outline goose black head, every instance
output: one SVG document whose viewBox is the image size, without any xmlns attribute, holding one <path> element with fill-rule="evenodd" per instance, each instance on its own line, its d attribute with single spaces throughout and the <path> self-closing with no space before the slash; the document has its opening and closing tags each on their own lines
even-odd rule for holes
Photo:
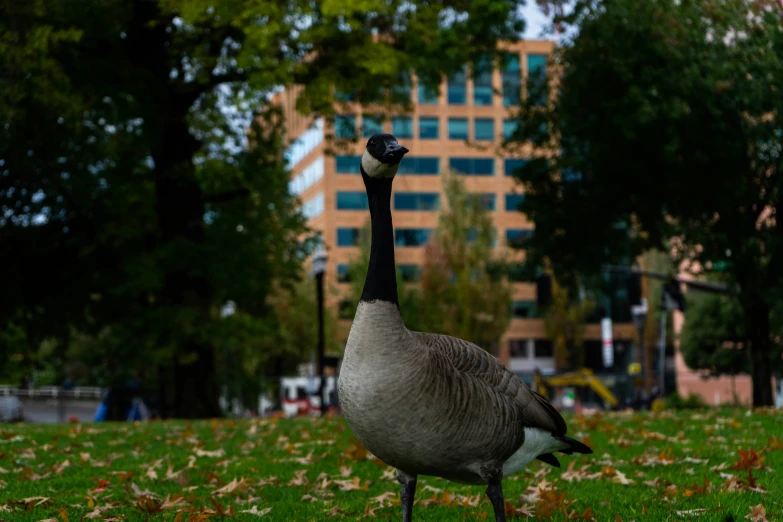
<svg viewBox="0 0 783 522">
<path fill-rule="evenodd" d="M 408 149 L 400 145 L 395 137 L 390 134 L 376 134 L 369 139 L 361 160 L 361 166 L 367 176 L 371 178 L 393 178 L 396 174 L 400 163 L 403 157 L 408 151 Z"/>
</svg>

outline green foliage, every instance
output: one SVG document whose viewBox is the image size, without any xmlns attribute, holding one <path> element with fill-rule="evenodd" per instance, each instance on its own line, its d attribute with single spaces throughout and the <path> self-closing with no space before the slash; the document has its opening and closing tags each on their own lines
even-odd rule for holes
<svg viewBox="0 0 783 522">
<path fill-rule="evenodd" d="M 311 114 L 332 112 L 333 87 L 357 89 L 360 102 L 399 82 L 400 72 L 413 68 L 431 83 L 482 53 L 494 49 L 497 39 L 512 39 L 523 29 L 517 1 L 378 3 L 368 12 L 366 2 L 274 2 L 142 0 L 131 2 L 119 0 L 39 0 L 0 5 L 0 242 L 8 280 L 0 310 L 0 326 L 22 332 L 29 353 L 35 352 L 46 338 L 56 339 L 56 358 L 80 357 L 112 382 L 141 369 L 161 386 L 165 413 L 191 417 L 216 414 L 217 366 L 225 365 L 228 352 L 236 353 L 248 379 L 265 358 L 252 351 L 267 340 L 279 334 L 268 297 L 276 288 L 289 287 L 300 275 L 300 264 L 309 247 L 300 243 L 305 224 L 287 190 L 289 174 L 282 165 L 282 116 L 269 105 L 269 95 L 278 85 L 305 84 L 298 106 Z M 231 299 L 239 312 L 228 322 L 220 318 L 220 308 Z M 250 117 L 256 122 L 249 137 L 245 132 Z"/>
<path fill-rule="evenodd" d="M 743 345 L 744 337 L 744 325 L 741 306 L 737 300 L 725 296 L 711 295 L 689 295 L 685 324 L 681 337 L 680 349 L 687 365 L 692 369 L 705 370 L 711 375 L 734 375 L 749 372 L 749 360 Z"/>
<path fill-rule="evenodd" d="M 748 3 L 740 0 L 705 2 L 609 0 L 576 2 L 578 9 L 562 21 L 574 24 L 574 36 L 556 55 L 559 92 L 543 108 L 534 102 L 550 78 L 533 83 L 530 96 L 521 103 L 519 131 L 509 146 L 531 143 L 548 157 L 534 158 L 516 174 L 527 190 L 521 209 L 536 223 L 536 233 L 525 246 L 528 264 L 534 268 L 548 255 L 564 285 L 577 286 L 576 274 L 598 274 L 602 264 L 628 262 L 650 248 L 674 251 L 676 267 L 686 262 L 710 272 L 719 268 L 739 291 L 754 381 L 754 405 L 770 404 L 770 310 L 780 302 L 783 267 L 780 221 L 773 218 L 781 209 L 780 115 L 783 110 L 783 35 L 779 9 L 771 2 L 757 2 L 750 17 Z"/>
<path fill-rule="evenodd" d="M 440 320 L 440 328 L 431 331 L 447 334 L 470 341 L 489 351 L 496 351 L 500 339 L 510 323 L 511 293 L 509 285 L 493 268 L 505 264 L 505 256 L 499 256 L 492 250 L 497 240 L 490 213 L 481 205 L 478 196 L 469 194 L 461 177 L 454 172 L 443 176 L 445 205 L 440 214 L 433 241 L 428 246 L 422 271 L 422 299 L 428 309 L 427 313 L 433 314 Z"/>
<path fill-rule="evenodd" d="M 701 395 L 692 393 L 686 397 L 682 397 L 679 393 L 675 392 L 666 397 L 665 404 L 666 409 L 682 410 L 699 409 L 707 408 L 708 404 L 704 400 Z"/>
<path fill-rule="evenodd" d="M 749 372 L 750 367 L 748 355 L 744 345 L 746 339 L 742 308 L 740 302 L 733 297 L 710 294 L 700 294 L 693 292 L 688 294 L 688 307 L 685 317 L 685 325 L 681 334 L 680 350 L 687 365 L 694 370 L 703 370 L 709 375 L 735 375 Z M 773 370 L 780 371 L 783 367 L 783 344 L 781 340 L 783 329 L 779 321 L 773 319 L 773 338 L 770 361 Z"/>
</svg>

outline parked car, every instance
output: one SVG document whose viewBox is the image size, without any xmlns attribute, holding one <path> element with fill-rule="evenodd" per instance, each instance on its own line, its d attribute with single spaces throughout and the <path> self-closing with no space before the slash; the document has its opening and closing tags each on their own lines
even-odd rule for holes
<svg viewBox="0 0 783 522">
<path fill-rule="evenodd" d="M 0 422 L 20 422 L 24 420 L 23 409 L 21 402 L 18 397 L 11 395 L 0 396 Z"/>
</svg>

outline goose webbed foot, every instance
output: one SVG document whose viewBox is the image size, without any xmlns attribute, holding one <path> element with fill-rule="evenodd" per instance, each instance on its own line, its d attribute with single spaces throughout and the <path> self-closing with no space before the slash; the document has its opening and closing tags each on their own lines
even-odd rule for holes
<svg viewBox="0 0 783 522">
<path fill-rule="evenodd" d="M 403 516 L 403 522 L 411 522 L 412 518 L 412 512 L 414 500 L 417 481 L 417 475 L 410 475 L 400 470 L 397 470 L 397 479 L 401 485 L 401 501 Z"/>
<path fill-rule="evenodd" d="M 500 480 L 494 480 L 489 482 L 486 493 L 494 509 L 495 519 L 496 522 L 506 522 L 505 505 L 501 482 Z"/>
</svg>

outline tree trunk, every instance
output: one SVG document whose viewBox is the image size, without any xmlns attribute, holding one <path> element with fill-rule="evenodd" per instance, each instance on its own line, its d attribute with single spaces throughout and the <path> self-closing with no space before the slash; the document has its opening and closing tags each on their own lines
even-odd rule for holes
<svg viewBox="0 0 783 522">
<path fill-rule="evenodd" d="M 171 80 L 170 73 L 179 58 L 171 55 L 170 33 L 166 31 L 169 22 L 161 15 L 157 1 L 146 0 L 134 3 L 134 17 L 129 26 L 127 39 L 132 61 L 150 74 L 136 96 L 147 108 L 144 119 L 146 134 L 151 141 L 151 154 L 154 161 L 155 205 L 158 233 L 154 247 L 160 261 L 164 282 L 155 305 L 168 322 L 159 342 L 173 345 L 173 352 L 159 373 L 162 378 L 158 383 L 162 417 L 201 418 L 220 416 L 218 383 L 215 365 L 215 348 L 200 328 L 211 320 L 210 309 L 214 300 L 214 290 L 208 278 L 202 247 L 206 240 L 204 217 L 205 209 L 201 187 L 197 179 L 194 158 L 202 145 L 190 132 L 187 115 L 199 92 L 182 90 L 182 85 Z"/>
<path fill-rule="evenodd" d="M 759 292 L 753 292 L 742 299 L 743 308 L 745 319 L 745 336 L 749 354 L 752 383 L 752 399 L 754 407 L 773 406 L 773 394 L 771 382 L 770 351 L 770 308 Z"/>
</svg>

